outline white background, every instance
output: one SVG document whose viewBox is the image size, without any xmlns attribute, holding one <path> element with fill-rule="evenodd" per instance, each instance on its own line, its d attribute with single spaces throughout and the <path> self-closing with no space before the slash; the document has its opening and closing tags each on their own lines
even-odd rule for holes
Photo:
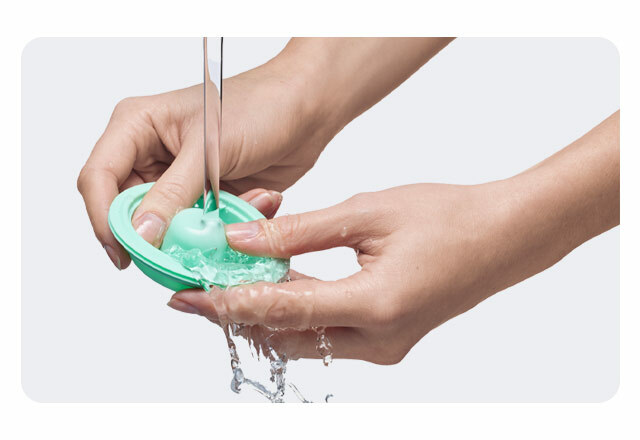
<svg viewBox="0 0 640 440">
<path fill-rule="evenodd" d="M 23 238 L 22 385 L 32 400 L 57 402 L 96 401 L 224 402 L 263 401 L 251 390 L 238 397 L 230 391 L 229 360 L 222 330 L 200 317 L 181 314 L 165 306 L 171 292 L 149 281 L 134 266 L 120 274 L 115 271 L 93 234 L 74 180 L 119 99 L 127 96 L 153 94 L 199 83 L 201 72 L 201 39 L 41 39 L 31 42 L 23 52 L 22 195 L 22 211 Z M 530 167 L 582 135 L 619 108 L 619 63 L 616 48 L 605 39 L 467 39 L 456 40 L 398 89 L 351 124 L 331 142 L 313 169 L 286 193 L 281 213 L 294 213 L 326 207 L 360 192 L 425 181 L 470 184 L 508 177 Z M 617 228 L 581 246 L 553 268 L 507 290 L 427 335 L 398 366 L 378 366 L 358 361 L 338 360 L 327 369 L 317 359 L 289 363 L 288 376 L 311 400 L 320 400 L 330 391 L 338 402 L 509 401 L 603 401 L 614 395 L 619 380 L 619 234 Z M 225 40 L 225 76 L 245 71 L 275 56 L 288 39 L 230 39 Z M 343 277 L 358 269 L 352 249 L 338 249 L 294 258 L 291 266 L 301 272 L 327 279 Z M 269 364 L 257 365 L 244 355 L 245 373 L 266 377 Z M 48 217 L 43 228 L 43 212 L 60 213 Z"/>
<path fill-rule="evenodd" d="M 377 7 L 370 2 L 326 2 L 304 6 L 290 1 L 211 5 L 207 2 L 183 2 L 183 6 L 162 9 L 163 4 L 114 0 L 102 8 L 92 3 L 62 0 L 54 3 L 33 1 L 12 5 L 3 16 L 3 37 L 0 42 L 5 59 L 0 74 L 0 90 L 3 97 L 1 121 L 5 136 L 5 160 L 0 161 L 0 179 L 7 211 L 19 214 L 0 217 L 3 230 L 15 232 L 4 237 L 9 251 L 2 258 L 6 295 L 0 313 L 0 340 L 6 361 L 0 364 L 0 401 L 3 417 L 2 434 L 10 438 L 176 438 L 210 438 L 218 434 L 243 438 L 262 434 L 278 419 L 279 436 L 322 438 L 332 435 L 378 438 L 410 434 L 446 438 L 563 438 L 579 436 L 583 438 L 638 438 L 637 424 L 640 358 L 637 348 L 640 323 L 636 318 L 639 305 L 636 249 L 640 242 L 637 228 L 640 212 L 635 203 L 640 177 L 637 172 L 638 152 L 633 146 L 640 143 L 638 128 L 640 88 L 636 79 L 640 76 L 638 36 L 633 4 L 625 1 L 608 2 L 540 0 L 532 3 L 489 0 L 484 2 L 452 1 L 441 4 L 419 4 L 398 0 L 393 7 Z M 621 386 L 613 399 L 601 404 L 448 404 L 389 405 L 253 406 L 150 404 L 38 404 L 26 398 L 20 385 L 20 168 L 20 56 L 27 42 L 39 35 L 131 35 L 168 33 L 197 36 L 214 29 L 227 35 L 272 35 L 293 34 L 316 35 L 418 35 L 605 36 L 615 42 L 622 55 L 622 224 L 621 271 Z M 318 420 L 330 420 L 331 430 L 317 429 Z"/>
</svg>

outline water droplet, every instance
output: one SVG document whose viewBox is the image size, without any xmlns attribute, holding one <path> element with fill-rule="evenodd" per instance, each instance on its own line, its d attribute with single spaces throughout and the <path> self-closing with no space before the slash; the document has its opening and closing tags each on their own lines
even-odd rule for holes
<svg viewBox="0 0 640 440">
<path fill-rule="evenodd" d="M 313 330 L 317 333 L 316 344 L 316 349 L 319 355 L 322 357 L 323 363 L 325 366 L 329 366 L 332 362 L 333 359 L 332 346 L 330 341 L 326 334 L 326 327 L 314 327 Z"/>
<path fill-rule="evenodd" d="M 297 386 L 290 382 L 287 385 L 291 388 L 294 393 L 301 403 L 313 403 L 313 402 L 306 399 L 302 394 L 297 387 Z"/>
</svg>

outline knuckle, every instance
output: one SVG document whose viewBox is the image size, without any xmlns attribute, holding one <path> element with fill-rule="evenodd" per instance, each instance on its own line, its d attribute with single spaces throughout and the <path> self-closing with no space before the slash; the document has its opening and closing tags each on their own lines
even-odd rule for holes
<svg viewBox="0 0 640 440">
<path fill-rule="evenodd" d="M 271 327 L 276 328 L 284 328 L 287 326 L 288 308 L 286 302 L 282 298 L 278 298 L 267 310 L 265 317 L 265 324 Z"/>
<path fill-rule="evenodd" d="M 224 305 L 228 316 L 233 322 L 240 323 L 250 323 L 250 317 L 247 312 L 248 312 L 245 290 L 243 286 L 224 293 Z"/>
<path fill-rule="evenodd" d="M 305 226 L 301 221 L 301 217 L 297 215 L 287 215 L 271 221 L 261 220 L 260 223 L 264 232 L 270 251 L 277 255 L 288 256 L 296 236 L 305 236 Z"/>
<path fill-rule="evenodd" d="M 298 294 L 277 286 L 266 284 L 262 291 L 264 296 L 263 301 L 266 306 L 264 315 L 260 321 L 271 328 L 280 329 L 289 329 L 304 330 L 310 328 L 310 320 L 312 311 L 307 296 Z"/>
<path fill-rule="evenodd" d="M 138 98 L 134 97 L 128 97 L 119 101 L 116 105 L 113 112 L 114 115 L 119 115 L 126 114 L 130 113 L 136 109 L 138 104 Z"/>
<path fill-rule="evenodd" d="M 82 195 L 85 191 L 86 187 L 89 177 L 90 170 L 89 172 L 89 170 L 85 165 L 81 170 L 78 176 L 76 184 L 78 192 L 79 191 Z"/>
<path fill-rule="evenodd" d="M 148 101 L 144 101 L 144 97 L 130 97 L 122 100 L 116 105 L 111 115 L 110 124 L 117 124 L 117 128 L 124 136 L 128 137 L 130 142 L 134 145 L 137 145 L 138 138 L 142 132 L 155 132 Z"/>
<path fill-rule="evenodd" d="M 371 203 L 371 193 L 358 193 L 348 198 L 345 202 L 350 209 L 355 210 L 361 212 L 365 212 L 371 209 L 372 204 Z"/>
<path fill-rule="evenodd" d="M 300 220 L 300 216 L 296 215 L 288 215 L 279 218 L 278 220 L 273 223 L 277 225 L 278 233 L 282 239 L 287 239 L 292 237 L 301 230 L 303 226 Z"/>
<path fill-rule="evenodd" d="M 179 208 L 183 208 L 183 204 L 187 203 L 186 202 L 187 191 L 185 186 L 182 182 L 174 180 L 164 181 L 161 185 L 157 185 L 157 195 L 166 201 L 175 206 Z"/>
<path fill-rule="evenodd" d="M 352 231 L 351 241 L 358 240 L 362 240 L 376 230 L 378 224 L 380 223 L 381 213 L 376 211 L 379 204 L 373 196 L 373 193 L 360 193 L 351 197 L 342 203 L 346 212 L 350 213 L 350 217 L 357 227 Z"/>
</svg>

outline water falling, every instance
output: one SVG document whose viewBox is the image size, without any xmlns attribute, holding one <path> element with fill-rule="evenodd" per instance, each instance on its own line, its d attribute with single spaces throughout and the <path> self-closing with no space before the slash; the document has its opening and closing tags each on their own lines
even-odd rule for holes
<svg viewBox="0 0 640 440">
<path fill-rule="evenodd" d="M 321 357 L 325 366 L 329 366 L 333 359 L 333 355 L 331 343 L 329 339 L 326 335 L 326 327 L 314 327 L 313 329 L 316 333 L 317 336 L 316 341 L 316 350 Z"/>
<path fill-rule="evenodd" d="M 222 121 L 223 73 L 223 37 L 219 38 L 219 46 L 215 44 L 209 58 L 208 37 L 203 37 L 203 139 L 204 173 L 203 191 L 204 201 L 203 214 L 219 207 L 219 191 L 220 169 L 219 165 Z M 213 199 L 207 197 L 209 190 L 213 190 Z M 213 78 L 210 73 L 210 61 L 212 65 Z M 209 204 L 215 202 L 215 207 Z"/>
<path fill-rule="evenodd" d="M 231 322 L 222 322 L 221 326 L 225 336 L 229 352 L 232 373 L 231 390 L 238 394 L 245 383 L 273 403 L 283 403 L 287 386 L 302 403 L 310 403 L 293 383 L 286 383 L 285 375 L 288 361 L 286 354 L 280 354 L 273 348 L 272 339 L 278 335 L 280 330 L 257 326 L 247 326 Z M 219 197 L 221 133 L 222 128 L 223 64 L 223 37 L 219 38 L 219 45 L 208 46 L 208 38 L 203 37 L 203 138 L 204 158 L 203 213 L 220 208 Z M 267 259 L 245 256 L 230 249 L 227 261 L 221 266 L 220 261 L 210 265 L 205 255 L 197 249 L 188 251 L 174 247 L 167 252 L 179 261 L 192 272 L 206 291 L 210 293 L 212 284 L 228 286 L 253 282 L 260 280 L 274 282 L 283 281 L 279 280 L 265 279 L 266 275 L 276 272 L 269 265 L 289 264 L 285 260 Z M 246 377 L 241 367 L 241 363 L 236 344 L 233 338 L 239 336 L 247 340 L 251 354 L 259 360 L 261 356 L 269 362 L 270 381 L 274 384 L 275 388 L 271 390 L 260 382 Z M 323 327 L 313 328 L 317 335 L 316 348 L 326 367 L 332 362 L 332 347 Z M 209 191 L 213 191 L 213 198 L 207 196 Z M 332 396 L 327 394 L 325 402 Z M 260 337 L 253 337 L 255 332 Z M 252 260 L 244 262 L 243 258 Z M 285 282 L 290 280 L 288 274 Z"/>
</svg>

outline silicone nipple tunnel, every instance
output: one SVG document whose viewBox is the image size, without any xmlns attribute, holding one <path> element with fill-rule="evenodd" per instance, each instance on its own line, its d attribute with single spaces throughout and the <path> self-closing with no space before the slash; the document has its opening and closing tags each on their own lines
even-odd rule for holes
<svg viewBox="0 0 640 440">
<path fill-rule="evenodd" d="M 166 233 L 161 249 L 155 248 L 136 233 L 131 223 L 133 213 L 153 184 L 147 183 L 127 189 L 117 196 L 111 204 L 108 217 L 110 227 L 115 237 L 128 253 L 136 266 L 147 276 L 162 285 L 175 291 L 201 286 L 196 275 L 178 261 L 162 251 L 177 245 L 186 250 L 197 249 L 214 253 L 213 262 L 218 261 L 228 248 L 224 231 L 224 224 L 253 221 L 264 217 L 259 211 L 243 200 L 224 191 L 219 191 L 220 209 L 203 214 L 202 208 L 203 204 L 202 198 L 191 208 L 183 210 L 174 217 Z M 251 279 L 246 281 L 253 282 L 262 280 L 275 282 L 284 278 L 288 271 L 288 263 L 271 265 L 268 273 L 260 272 L 259 279 Z"/>
<path fill-rule="evenodd" d="M 223 221 L 220 219 L 219 210 L 211 211 L 203 215 L 202 209 L 196 208 L 189 208 L 181 211 L 174 216 L 166 233 L 161 248 L 164 251 L 170 249 L 172 246 L 177 245 L 186 250 L 195 249 L 199 249 L 204 252 L 213 252 L 215 261 L 220 259 L 228 246 L 225 236 Z"/>
</svg>

